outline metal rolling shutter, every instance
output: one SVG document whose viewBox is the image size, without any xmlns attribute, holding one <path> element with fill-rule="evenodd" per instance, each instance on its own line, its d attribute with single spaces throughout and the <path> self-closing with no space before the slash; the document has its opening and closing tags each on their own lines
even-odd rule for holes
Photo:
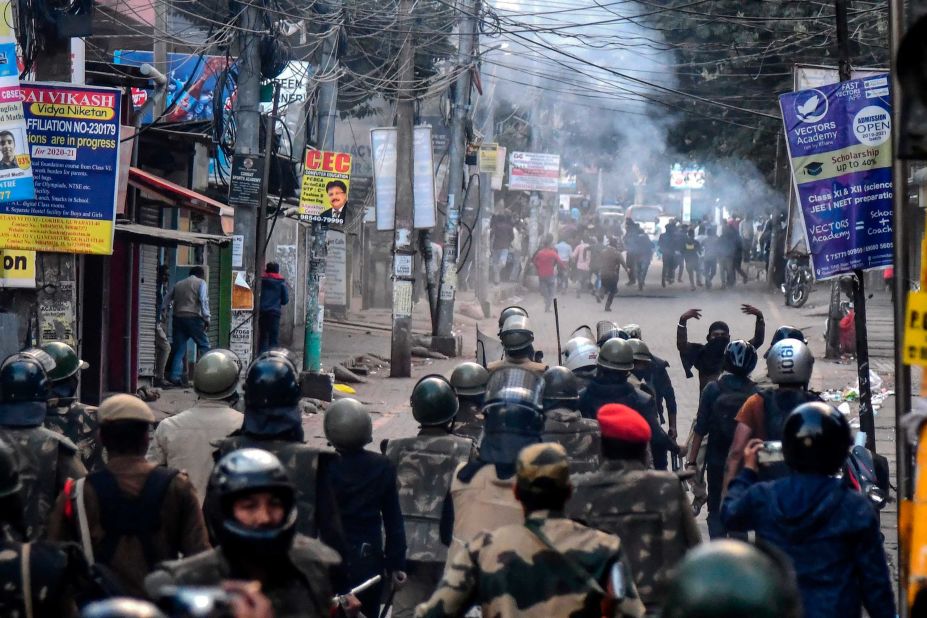
<svg viewBox="0 0 927 618">
<path fill-rule="evenodd" d="M 214 245 L 208 245 L 205 249 L 206 253 L 207 271 L 208 293 L 211 317 L 210 324 L 207 335 L 211 347 L 215 347 L 218 345 L 219 327 L 218 313 L 220 308 L 220 278 L 222 275 L 221 269 L 220 248 Z"/>
<path fill-rule="evenodd" d="M 142 243 L 139 247 L 139 278 L 138 282 L 139 308 L 137 337 L 138 335 L 138 359 L 137 376 L 151 378 L 154 374 L 155 356 L 155 332 L 157 320 L 157 283 L 159 247 Z M 139 210 L 139 223 L 160 228 L 161 208 L 141 206 Z"/>
</svg>

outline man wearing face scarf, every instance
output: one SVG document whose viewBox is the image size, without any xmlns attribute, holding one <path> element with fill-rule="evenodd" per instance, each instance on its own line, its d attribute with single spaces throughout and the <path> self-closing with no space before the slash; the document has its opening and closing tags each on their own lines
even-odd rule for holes
<svg viewBox="0 0 927 618">
<path fill-rule="evenodd" d="M 298 514 L 297 531 L 301 534 L 319 539 L 343 555 L 345 543 L 343 530 L 335 499 L 335 495 L 324 469 L 335 455 L 305 445 L 301 414 L 298 404 L 301 394 L 296 368 L 286 357 L 265 355 L 252 362 L 245 379 L 245 408 L 242 428 L 218 443 L 214 457 L 216 461 L 233 451 L 243 448 L 258 448 L 273 453 L 287 469 L 296 486 L 296 499 Z M 218 507 L 216 489 L 210 484 L 203 508 L 208 522 Z"/>
<path fill-rule="evenodd" d="M 713 322 L 709 328 L 705 344 L 688 342 L 687 321 L 692 318 L 701 319 L 701 309 L 691 309 L 681 315 L 677 327 L 677 347 L 687 378 L 693 377 L 692 371 L 693 367 L 698 373 L 700 392 L 711 381 L 719 376 L 723 368 L 724 351 L 731 338 L 730 329 L 726 322 L 720 321 Z M 756 348 L 764 343 L 765 336 L 765 323 L 763 313 L 757 308 L 748 304 L 744 304 L 740 306 L 743 314 L 756 316 L 755 332 L 753 338 L 747 341 Z"/>
<path fill-rule="evenodd" d="M 687 321 L 693 318 L 701 319 L 701 309 L 691 309 L 681 315 L 677 327 L 677 347 L 687 378 L 693 377 L 692 368 L 698 372 L 699 392 L 703 391 L 707 384 L 718 378 L 723 371 L 724 351 L 731 340 L 730 328 L 724 321 L 716 321 L 710 325 L 705 344 L 688 342 Z M 688 481 L 693 495 L 693 510 L 696 516 L 707 501 L 707 487 L 705 481 L 705 471 L 704 460 L 708 442 L 703 441 L 698 451 L 696 460 L 697 470 L 696 476 Z M 763 313 L 757 308 L 748 304 L 744 304 L 740 306 L 743 314 L 756 316 L 754 337 L 748 341 L 755 349 L 763 344 L 765 337 L 765 323 Z M 687 439 L 686 450 L 690 449 L 694 439 L 694 419 Z"/>
</svg>

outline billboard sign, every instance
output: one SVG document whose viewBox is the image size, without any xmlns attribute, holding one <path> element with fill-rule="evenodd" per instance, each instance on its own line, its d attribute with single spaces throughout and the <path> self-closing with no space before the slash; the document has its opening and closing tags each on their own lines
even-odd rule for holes
<svg viewBox="0 0 927 618">
<path fill-rule="evenodd" d="M 352 163 L 352 156 L 348 153 L 324 151 L 307 148 L 305 155 L 299 207 L 300 220 L 322 222 L 333 224 L 343 224 L 348 200 Z"/>
<path fill-rule="evenodd" d="M 11 25 L 13 21 L 10 1 L 1 1 L 0 6 L 2 17 L 0 24 L 0 202 L 30 200 L 35 198 L 33 176 L 23 108 L 16 49 L 16 37 Z"/>
<path fill-rule="evenodd" d="M 512 152 L 510 160 L 509 183 L 509 190 L 516 190 L 558 193 L 559 189 L 560 171 L 560 156 L 555 154 L 520 152 Z"/>
<path fill-rule="evenodd" d="M 893 259 L 893 192 L 891 166 L 891 100 L 888 73 L 781 95 L 780 99 L 794 184 L 809 245 L 815 279 L 824 279 L 853 272 L 890 266 Z"/>
<path fill-rule="evenodd" d="M 371 129 L 371 143 L 374 166 L 374 181 L 377 231 L 383 231 L 394 229 L 396 193 L 397 136 L 395 127 Z M 432 128 L 428 126 L 416 126 L 414 130 L 413 143 L 413 225 L 414 229 L 425 229 L 434 227 L 436 222 L 436 201 L 432 138 Z"/>
<path fill-rule="evenodd" d="M 29 135 L 36 199 L 18 202 L 0 203 L 0 248 L 69 253 L 108 255 L 112 253 L 115 215 L 118 195 L 118 172 L 120 141 L 120 89 L 52 83 L 22 83 L 24 111 Z"/>
<path fill-rule="evenodd" d="M 685 165 L 677 163 L 671 167 L 670 176 L 670 188 L 677 190 L 698 190 L 705 188 L 706 176 L 704 168 L 700 166 L 688 164 Z"/>
</svg>

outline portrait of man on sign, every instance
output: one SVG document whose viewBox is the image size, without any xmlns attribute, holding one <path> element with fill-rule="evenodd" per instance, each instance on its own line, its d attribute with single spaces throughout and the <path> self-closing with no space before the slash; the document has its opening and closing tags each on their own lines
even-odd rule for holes
<svg viewBox="0 0 927 618">
<path fill-rule="evenodd" d="M 307 149 L 300 198 L 300 218 L 305 221 L 314 221 L 340 225 L 344 223 L 351 177 L 351 154 Z"/>
<path fill-rule="evenodd" d="M 330 207 L 322 211 L 321 216 L 324 219 L 329 219 L 334 223 L 343 223 L 344 219 L 344 209 L 347 203 L 347 187 L 346 183 L 340 180 L 334 180 L 327 183 L 325 188 L 328 201 Z"/>
<path fill-rule="evenodd" d="M 6 130 L 0 131 L 0 170 L 14 169 L 18 168 L 16 157 L 16 140 L 13 133 Z"/>
</svg>

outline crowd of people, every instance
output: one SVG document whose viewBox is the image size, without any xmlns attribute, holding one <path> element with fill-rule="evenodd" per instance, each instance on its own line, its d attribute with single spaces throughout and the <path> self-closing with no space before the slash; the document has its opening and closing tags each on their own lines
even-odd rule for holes
<svg viewBox="0 0 927 618">
<path fill-rule="evenodd" d="M 893 618 L 895 602 L 876 512 L 858 489 L 838 477 L 852 446 L 850 423 L 808 388 L 815 362 L 799 329 L 780 327 L 765 353 L 766 381 L 752 380 L 767 331 L 762 311 L 743 305 L 756 322 L 751 340 L 734 339 L 725 321 L 711 323 L 704 343 L 690 342 L 687 321 L 702 317 L 696 308 L 681 315 L 676 344 L 687 376 L 699 380 L 701 395 L 686 445 L 679 445 L 678 404 L 665 360 L 652 354 L 640 326 L 605 321 L 577 328 L 565 347 L 562 366 L 547 367 L 535 352 L 530 316 L 520 307 L 505 308 L 498 322 L 504 356 L 486 365 L 463 362 L 449 375 L 425 375 L 410 392 L 411 414 L 419 426 L 416 434 L 373 443 L 371 412 L 357 399 L 339 398 L 324 411 L 323 427 L 330 449 L 305 444 L 297 368 L 288 350 L 269 349 L 245 369 L 230 350 L 209 350 L 194 367 L 195 406 L 158 423 L 148 404 L 130 394 L 113 395 L 93 409 L 75 400 L 82 362 L 67 344 L 53 343 L 10 356 L 0 364 L 0 574 L 0 615 L 30 617 L 316 616 L 465 616 L 476 607 L 485 616 L 596 616 L 698 618 L 707 616 L 850 617 Z M 707 503 L 710 542 L 704 544 L 694 518 Z"/>
</svg>

